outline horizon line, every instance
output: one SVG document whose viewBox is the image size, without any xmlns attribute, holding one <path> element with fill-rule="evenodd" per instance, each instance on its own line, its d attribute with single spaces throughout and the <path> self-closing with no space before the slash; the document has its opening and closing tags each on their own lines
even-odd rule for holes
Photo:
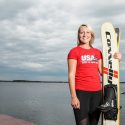
<svg viewBox="0 0 125 125">
<path fill-rule="evenodd" d="M 0 80 L 0 82 L 57 82 L 68 83 L 68 81 L 62 80 L 54 80 L 56 81 L 52 80 Z M 125 83 L 125 81 L 120 81 L 120 83 Z"/>
</svg>

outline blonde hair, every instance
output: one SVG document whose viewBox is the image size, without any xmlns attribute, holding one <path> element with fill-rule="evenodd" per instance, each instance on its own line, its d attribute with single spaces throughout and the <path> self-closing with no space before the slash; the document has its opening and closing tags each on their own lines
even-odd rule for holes
<svg viewBox="0 0 125 125">
<path fill-rule="evenodd" d="M 90 26 L 86 24 L 83 24 L 79 27 L 78 32 L 77 45 L 80 45 L 79 34 L 81 27 L 86 27 L 90 30 L 92 38 L 91 37 L 90 44 L 91 47 L 95 39 L 95 34 L 91 27 Z"/>
</svg>

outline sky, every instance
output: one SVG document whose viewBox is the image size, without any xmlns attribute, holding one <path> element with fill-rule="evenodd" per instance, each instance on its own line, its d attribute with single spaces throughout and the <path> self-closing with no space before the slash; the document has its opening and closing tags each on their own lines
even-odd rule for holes
<svg viewBox="0 0 125 125">
<path fill-rule="evenodd" d="M 125 0 L 115 0 L 111 1 L 107 0 L 103 1 L 99 0 L 94 0 L 92 3 L 92 0 L 45 0 L 0 0 L 0 80 L 12 80 L 16 79 L 35 80 L 53 80 L 51 81 L 60 80 L 67 81 L 67 55 L 70 49 L 76 46 L 77 37 L 77 33 L 78 27 L 82 24 L 88 24 L 92 27 L 96 34 L 96 38 L 93 46 L 97 48 L 102 49 L 101 36 L 101 25 L 105 22 L 111 22 L 115 27 L 119 27 L 121 32 L 120 51 L 122 54 L 122 59 L 120 63 L 120 80 L 125 82 L 124 72 L 125 74 L 125 52 L 124 48 L 125 36 Z"/>
</svg>

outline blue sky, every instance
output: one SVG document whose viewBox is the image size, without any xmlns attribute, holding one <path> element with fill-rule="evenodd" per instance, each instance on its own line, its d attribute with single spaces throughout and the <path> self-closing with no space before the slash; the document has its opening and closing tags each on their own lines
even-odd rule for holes
<svg viewBox="0 0 125 125">
<path fill-rule="evenodd" d="M 120 63 L 121 81 L 125 81 L 124 75 L 125 71 L 125 52 L 124 48 L 125 36 L 125 12 L 125 1 L 121 0 L 115 0 L 111 1 L 107 0 L 104 1 L 96 0 L 93 2 L 90 0 L 77 0 L 73 1 L 69 0 L 34 0 L 0 0 L 0 60 L 0 79 L 11 80 L 16 79 L 39 80 L 67 80 L 67 54 L 71 48 L 76 45 L 77 35 L 77 30 L 79 26 L 84 23 L 88 24 L 92 26 L 96 34 L 96 38 L 94 46 L 100 49 L 102 49 L 100 29 L 102 24 L 107 21 L 112 22 L 115 27 L 119 27 L 121 31 L 121 39 L 120 50 L 123 56 Z"/>
</svg>

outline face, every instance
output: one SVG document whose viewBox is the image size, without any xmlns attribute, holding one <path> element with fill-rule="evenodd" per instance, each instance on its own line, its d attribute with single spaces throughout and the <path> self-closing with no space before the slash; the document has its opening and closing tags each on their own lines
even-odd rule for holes
<svg viewBox="0 0 125 125">
<path fill-rule="evenodd" d="M 91 31 L 87 28 L 89 27 L 83 26 L 80 28 L 79 35 L 79 42 L 82 44 L 89 44 L 90 41 L 92 37 L 91 35 Z"/>
</svg>

